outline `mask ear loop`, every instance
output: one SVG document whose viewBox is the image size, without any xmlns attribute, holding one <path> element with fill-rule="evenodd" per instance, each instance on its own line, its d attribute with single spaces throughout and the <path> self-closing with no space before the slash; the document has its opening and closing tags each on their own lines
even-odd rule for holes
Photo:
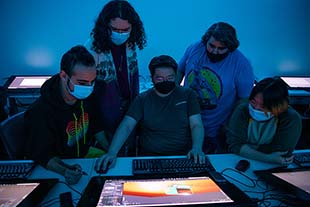
<svg viewBox="0 0 310 207">
<path fill-rule="evenodd" d="M 66 86 L 67 84 L 67 89 L 69 90 L 69 94 L 70 93 L 74 92 L 74 88 L 72 92 L 71 88 L 70 90 L 70 86 L 69 83 L 71 82 L 73 84 L 73 88 L 74 87 L 74 83 L 72 82 L 70 77 L 68 76 L 67 82 Z"/>
</svg>

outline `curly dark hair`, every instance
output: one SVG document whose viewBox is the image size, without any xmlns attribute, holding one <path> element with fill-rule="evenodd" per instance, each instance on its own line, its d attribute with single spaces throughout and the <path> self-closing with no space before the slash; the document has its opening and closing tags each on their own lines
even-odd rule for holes
<svg viewBox="0 0 310 207">
<path fill-rule="evenodd" d="M 65 53 L 62 57 L 60 65 L 61 70 L 65 71 L 70 78 L 73 73 L 73 70 L 74 66 L 80 64 L 86 66 L 95 66 L 95 62 L 94 58 L 85 47 L 81 45 L 78 45 L 73 47 Z"/>
<path fill-rule="evenodd" d="M 206 32 L 202 37 L 202 42 L 206 45 L 208 41 L 211 37 L 212 36 L 218 41 L 222 42 L 230 51 L 231 52 L 238 48 L 239 44 L 239 40 L 238 42 L 236 31 L 234 27 L 227 23 L 223 22 L 219 22 L 214 24 L 206 31 Z"/>
<path fill-rule="evenodd" d="M 124 0 L 112 0 L 104 6 L 99 15 L 95 23 L 95 26 L 90 34 L 93 36 L 94 40 L 92 44 L 92 49 L 98 53 L 102 52 L 106 52 L 110 50 L 112 45 L 111 38 L 110 39 L 111 31 L 109 24 L 111 20 L 118 17 L 124 20 L 128 20 L 128 22 L 132 25 L 132 29 L 130 33 L 130 36 L 128 40 L 128 44 L 131 49 L 135 49 L 137 45 L 141 51 L 146 45 L 146 37 L 145 32 L 142 21 L 141 21 L 139 16 L 132 6 L 128 2 Z"/>
</svg>

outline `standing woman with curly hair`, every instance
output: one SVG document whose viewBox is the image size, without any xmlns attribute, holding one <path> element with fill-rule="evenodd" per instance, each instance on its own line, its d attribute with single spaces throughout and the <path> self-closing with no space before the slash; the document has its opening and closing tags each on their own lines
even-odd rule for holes
<svg viewBox="0 0 310 207">
<path fill-rule="evenodd" d="M 105 150 L 107 150 L 115 131 L 133 99 L 139 92 L 139 75 L 136 50 L 138 47 L 141 51 L 146 45 L 146 37 L 142 21 L 133 7 L 126 0 L 112 0 L 105 5 L 101 11 L 96 21 L 91 33 L 91 37 L 86 45 L 94 56 L 95 58 L 97 70 L 97 79 L 94 91 L 94 96 L 95 100 L 98 105 L 98 113 L 100 113 L 100 120 L 97 120 L 103 128 L 106 137 Z M 133 153 L 134 139 L 128 139 L 128 143 L 124 145 L 124 149 L 119 153 L 126 156 Z"/>
</svg>

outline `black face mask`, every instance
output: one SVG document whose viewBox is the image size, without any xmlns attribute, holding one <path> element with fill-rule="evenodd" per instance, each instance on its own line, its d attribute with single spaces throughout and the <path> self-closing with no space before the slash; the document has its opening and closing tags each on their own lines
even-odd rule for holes
<svg viewBox="0 0 310 207">
<path fill-rule="evenodd" d="M 220 61 L 224 59 L 228 56 L 229 52 L 227 52 L 223 54 L 215 54 L 208 52 L 208 49 L 207 51 L 207 55 L 211 62 L 215 63 Z"/>
<path fill-rule="evenodd" d="M 163 82 L 159 82 L 154 85 L 155 89 L 159 92 L 163 94 L 167 94 L 173 90 L 176 86 L 175 82 L 173 81 L 161 81 Z"/>
</svg>

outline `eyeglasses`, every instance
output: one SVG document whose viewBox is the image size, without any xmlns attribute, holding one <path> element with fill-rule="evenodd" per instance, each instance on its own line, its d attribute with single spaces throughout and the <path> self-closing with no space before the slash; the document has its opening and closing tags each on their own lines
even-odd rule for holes
<svg viewBox="0 0 310 207">
<path fill-rule="evenodd" d="M 155 76 L 155 80 L 159 82 L 166 81 L 175 81 L 175 75 L 170 75 L 165 77 L 161 76 Z"/>
</svg>

